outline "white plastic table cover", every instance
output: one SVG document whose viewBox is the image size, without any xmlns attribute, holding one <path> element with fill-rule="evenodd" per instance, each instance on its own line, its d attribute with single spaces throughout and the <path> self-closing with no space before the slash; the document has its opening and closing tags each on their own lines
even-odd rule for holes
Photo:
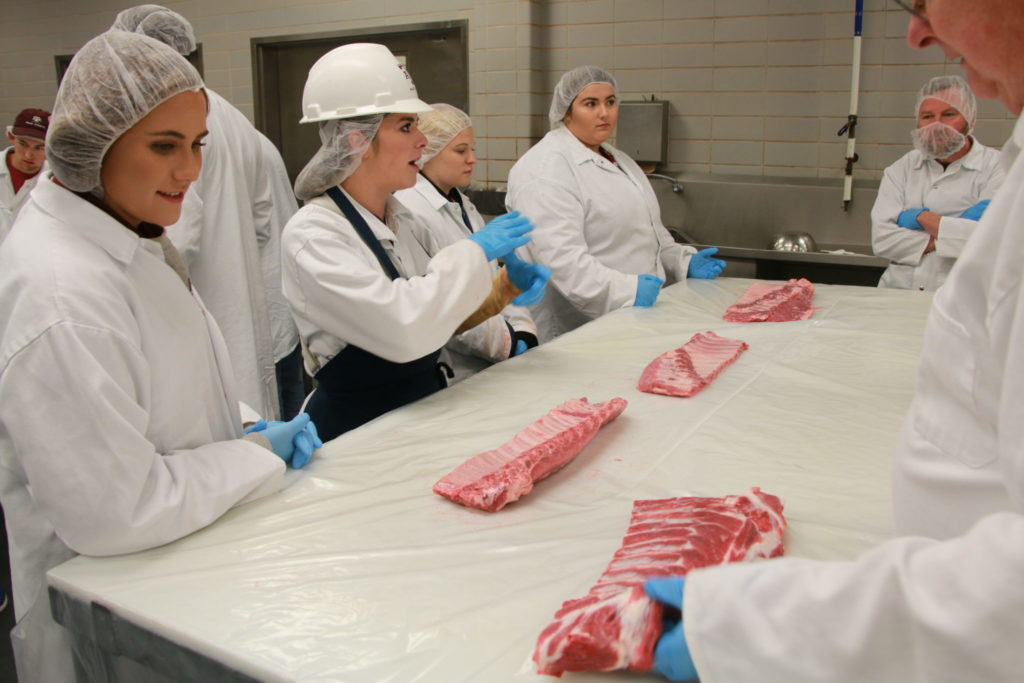
<svg viewBox="0 0 1024 683">
<path fill-rule="evenodd" d="M 743 293 L 751 280 L 722 278 L 675 285 L 664 290 L 655 308 L 625 308 L 413 405 L 392 412 L 327 444 L 305 470 L 289 473 L 286 488 L 274 496 L 234 509 L 214 524 L 175 543 L 142 553 L 110 558 L 79 557 L 49 572 L 50 586 L 67 599 L 104 606 L 118 618 L 255 679 L 277 681 L 552 681 L 535 673 L 530 657 L 537 636 L 564 600 L 585 595 L 621 543 L 634 499 L 737 494 L 754 485 L 783 498 L 788 525 L 786 554 L 831 560 L 851 559 L 892 535 L 889 462 L 912 391 L 930 294 L 850 286 L 817 286 L 811 320 L 785 323 L 726 324 L 721 313 Z M 473 454 L 496 447 L 562 401 L 581 396 L 597 402 L 618 396 L 629 400 L 624 414 L 605 427 L 572 463 L 496 514 L 459 507 L 431 492 L 434 482 Z M 641 393 L 635 388 L 642 369 L 655 357 L 707 329 L 751 346 L 705 390 L 687 399 Z M 638 680 L 637 673 L 568 674 L 565 681 Z"/>
</svg>

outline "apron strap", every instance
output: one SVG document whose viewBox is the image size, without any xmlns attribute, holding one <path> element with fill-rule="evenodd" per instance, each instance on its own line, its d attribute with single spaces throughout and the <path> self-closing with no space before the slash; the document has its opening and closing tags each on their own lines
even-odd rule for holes
<svg viewBox="0 0 1024 683">
<path fill-rule="evenodd" d="M 364 243 L 371 250 L 385 272 L 392 281 L 401 277 L 397 269 L 363 217 L 337 185 L 327 189 L 326 193 L 334 202 L 348 220 Z"/>
</svg>

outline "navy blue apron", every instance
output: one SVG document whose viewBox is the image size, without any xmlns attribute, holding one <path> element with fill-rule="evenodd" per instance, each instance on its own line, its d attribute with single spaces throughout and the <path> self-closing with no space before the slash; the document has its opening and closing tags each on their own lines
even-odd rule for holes
<svg viewBox="0 0 1024 683">
<path fill-rule="evenodd" d="M 448 201 L 452 203 L 457 203 L 460 209 L 463 222 L 471 234 L 475 233 L 473 226 L 465 208 L 462 198 L 457 188 L 453 188 L 446 194 L 421 171 L 420 173 L 431 185 L 436 190 Z"/>
<path fill-rule="evenodd" d="M 389 411 L 425 397 L 447 386 L 442 369 L 445 365 L 438 363 L 441 349 L 406 363 L 391 362 L 350 343 L 316 373 L 317 387 L 306 407 L 323 440 L 328 441 Z M 401 276 L 366 222 L 349 200 L 336 186 L 326 191 L 348 220 L 364 243 L 372 250 L 384 271 L 393 280 Z"/>
</svg>

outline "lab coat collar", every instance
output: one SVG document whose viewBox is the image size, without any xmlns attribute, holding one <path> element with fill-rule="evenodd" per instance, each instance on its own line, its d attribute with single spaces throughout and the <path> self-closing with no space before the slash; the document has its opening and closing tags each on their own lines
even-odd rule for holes
<svg viewBox="0 0 1024 683">
<path fill-rule="evenodd" d="M 1000 165 L 1007 174 L 1015 162 L 1022 148 L 1024 148 L 1024 113 L 1018 119 L 1011 135 L 1004 145 L 1000 153 Z"/>
<path fill-rule="evenodd" d="M 1018 118 L 1013 131 L 1012 139 L 1016 146 L 1021 149 L 1024 149 L 1024 113 Z"/>
<path fill-rule="evenodd" d="M 432 209 L 439 211 L 449 202 L 426 177 L 419 173 L 417 177 L 416 183 L 413 189 L 422 196 Z"/>
<path fill-rule="evenodd" d="M 387 201 L 385 210 L 386 226 L 381 226 L 387 230 L 384 236 L 378 235 L 379 239 L 388 239 L 395 241 L 402 222 L 412 219 L 413 215 L 411 211 L 401 203 L 398 199 L 391 195 Z M 371 224 L 371 228 L 377 233 L 377 226 L 381 223 L 375 219 L 377 225 Z"/>
<path fill-rule="evenodd" d="M 982 170 L 984 166 L 982 160 L 984 146 L 974 137 L 970 135 L 972 142 L 972 148 L 965 156 L 952 163 L 947 167 L 947 171 L 955 166 L 974 171 Z M 928 163 L 936 160 L 926 159 L 916 149 L 912 151 L 915 155 L 915 161 L 914 168 L 919 169 Z"/>
<path fill-rule="evenodd" d="M 394 242 L 398 227 L 395 217 L 401 211 L 407 211 L 393 195 L 388 197 L 385 207 L 385 216 L 386 222 L 382 222 L 371 212 L 354 199 L 341 185 L 337 186 L 349 200 L 364 220 L 378 241 L 387 241 Z M 320 196 L 327 206 L 336 213 L 344 218 L 340 208 L 336 207 L 332 199 L 325 194 Z"/>
<path fill-rule="evenodd" d="M 567 127 L 563 126 L 547 133 L 555 138 L 568 153 L 572 162 L 577 165 L 589 162 L 607 166 L 609 168 L 614 168 L 614 164 L 597 153 L 592 151 L 570 132 Z M 605 143 L 601 146 L 614 157 L 618 159 L 619 151 Z"/>
<path fill-rule="evenodd" d="M 105 212 L 67 189 L 56 184 L 52 171 L 45 171 L 40 181 L 32 191 L 32 199 L 43 211 L 67 224 L 81 228 L 80 234 L 105 250 L 112 258 L 126 265 L 132 261 L 140 244 L 141 238 Z"/>
</svg>

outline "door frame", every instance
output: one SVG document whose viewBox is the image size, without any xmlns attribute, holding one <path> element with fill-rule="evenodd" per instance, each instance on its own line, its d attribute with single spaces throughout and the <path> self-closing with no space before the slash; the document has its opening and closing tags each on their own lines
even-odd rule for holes
<svg viewBox="0 0 1024 683">
<path fill-rule="evenodd" d="M 270 123 L 268 113 L 273 107 L 271 100 L 273 95 L 260 77 L 265 68 L 271 67 L 272 49 L 283 46 L 341 38 L 348 39 L 363 36 L 373 36 L 455 29 L 465 51 L 464 61 L 468 65 L 468 35 L 469 23 L 468 19 L 459 19 L 433 22 L 357 28 L 322 32 L 250 38 L 254 102 L 254 118 L 255 126 L 277 145 L 280 141 L 280 132 L 267 130 Z"/>
</svg>

